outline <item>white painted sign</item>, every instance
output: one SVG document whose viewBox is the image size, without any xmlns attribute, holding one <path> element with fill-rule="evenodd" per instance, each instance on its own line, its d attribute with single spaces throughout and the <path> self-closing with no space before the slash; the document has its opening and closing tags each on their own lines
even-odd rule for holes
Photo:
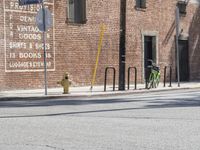
<svg viewBox="0 0 200 150">
<path fill-rule="evenodd" d="M 19 6 L 18 0 L 4 0 L 4 37 L 5 59 L 5 72 L 25 72 L 40 71 L 44 71 L 44 64 L 42 36 L 42 32 L 40 32 L 35 22 L 35 17 L 40 8 L 40 5 L 33 5 Z M 46 35 L 46 43 L 45 45 L 47 53 L 46 59 L 47 61 L 47 67 L 48 71 L 55 71 L 55 50 L 54 45 L 55 47 L 54 40 L 54 15 L 53 16 L 53 28 L 50 28 Z M 45 6 L 54 14 L 54 0 L 45 0 Z"/>
</svg>

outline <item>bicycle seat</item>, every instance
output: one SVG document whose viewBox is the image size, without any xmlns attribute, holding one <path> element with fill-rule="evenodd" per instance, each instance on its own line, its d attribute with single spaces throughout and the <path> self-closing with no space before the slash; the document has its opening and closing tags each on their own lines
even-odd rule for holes
<svg viewBox="0 0 200 150">
<path fill-rule="evenodd" d="M 153 60 L 149 59 L 147 59 L 147 61 L 151 66 L 153 64 Z"/>
<path fill-rule="evenodd" d="M 154 66 L 152 66 L 152 69 L 156 71 L 160 71 L 160 67 Z"/>
</svg>

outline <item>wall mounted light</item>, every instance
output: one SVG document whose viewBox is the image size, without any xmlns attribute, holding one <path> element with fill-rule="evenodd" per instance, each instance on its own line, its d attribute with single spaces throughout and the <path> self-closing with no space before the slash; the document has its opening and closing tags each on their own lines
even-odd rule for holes
<svg viewBox="0 0 200 150">
<path fill-rule="evenodd" d="M 189 1 L 183 0 L 178 0 L 177 5 L 178 9 L 179 7 L 179 12 L 181 16 L 185 16 L 186 14 L 186 9 L 188 2 Z"/>
</svg>

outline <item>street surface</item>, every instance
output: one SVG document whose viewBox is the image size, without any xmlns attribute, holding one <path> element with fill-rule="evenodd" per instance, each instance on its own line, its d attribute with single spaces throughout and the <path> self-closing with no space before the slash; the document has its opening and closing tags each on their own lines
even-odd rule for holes
<svg viewBox="0 0 200 150">
<path fill-rule="evenodd" d="M 0 150 L 200 150 L 200 89 L 196 90 L 184 90 L 137 94 L 110 97 L 75 99 L 68 100 L 62 99 L 40 100 L 0 101 Z"/>
</svg>

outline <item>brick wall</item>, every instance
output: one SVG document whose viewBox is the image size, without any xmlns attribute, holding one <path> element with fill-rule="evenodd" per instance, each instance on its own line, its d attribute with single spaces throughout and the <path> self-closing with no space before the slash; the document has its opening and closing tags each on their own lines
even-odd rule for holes
<svg viewBox="0 0 200 150">
<path fill-rule="evenodd" d="M 5 66 L 4 68 L 4 22 L 3 18 L 4 20 L 3 5 L 3 0 L 1 0 L 0 3 L 1 3 L 0 12 L 1 12 L 0 15 L 0 19 L 1 17 L 0 22 L 0 73 L 1 71 L 0 76 L 0 87 L 5 87 L 4 84 L 5 86 L 4 77 L 5 75 L 4 70 Z"/>
<path fill-rule="evenodd" d="M 151 0 L 147 1 L 147 9 L 143 10 L 137 10 L 133 7 L 135 6 L 134 1 L 128 0 L 127 25 L 127 66 L 137 66 L 139 72 L 139 76 L 141 80 L 143 77 L 143 53 L 142 49 L 143 44 L 142 41 L 142 33 L 146 33 L 150 35 L 153 32 L 157 33 L 156 36 L 158 36 L 158 47 L 157 51 L 158 55 L 158 59 L 157 62 L 161 69 L 161 76 L 163 79 L 164 66 L 172 65 L 173 71 L 173 79 L 175 80 L 176 63 L 175 48 L 175 43 L 174 39 L 176 34 L 175 21 L 175 11 L 176 1 L 170 0 L 165 1 L 161 0 L 159 1 Z M 199 66 L 198 68 L 199 60 L 199 51 L 198 53 L 199 42 L 198 38 L 199 34 L 198 23 L 199 25 L 199 5 L 193 2 L 188 4 L 187 9 L 187 13 L 185 17 L 180 17 L 180 29 L 183 29 L 183 32 L 189 34 L 189 58 L 190 80 L 199 80 Z"/>
<path fill-rule="evenodd" d="M 62 0 L 58 1 L 54 0 L 54 30 L 50 29 L 50 36 L 53 36 L 54 31 L 54 40 L 49 42 L 52 50 L 51 52 L 52 58 L 48 58 L 52 63 L 52 71 L 48 71 L 48 86 L 53 87 L 60 86 L 55 83 L 62 77 L 64 72 L 69 72 L 73 81 L 79 85 L 89 85 L 91 81 L 97 52 L 100 28 L 100 24 L 104 23 L 106 27 L 98 69 L 97 68 L 96 84 L 103 84 L 104 78 L 104 71 L 107 66 L 114 66 L 116 69 L 118 74 L 119 48 L 119 20 L 120 0 L 103 0 L 99 1 L 93 0 L 87 0 L 87 23 L 80 25 L 71 24 L 66 21 L 66 12 L 67 8 L 66 4 L 66 0 Z M 175 12 L 176 1 L 172 0 L 151 0 L 147 1 L 147 8 L 143 10 L 135 10 L 135 1 L 131 0 L 127 0 L 127 11 L 126 54 L 126 69 L 130 66 L 136 66 L 138 70 L 139 82 L 143 81 L 143 51 L 142 34 L 151 33 L 156 33 L 158 40 L 157 52 L 158 54 L 158 64 L 161 68 L 161 74 L 165 65 L 172 65 L 174 73 L 175 71 L 175 49 L 174 45 L 175 27 Z M 17 71 L 5 72 L 4 31 L 4 9 L 3 0 L 1 0 L 0 3 L 0 44 L 0 90 L 11 89 L 43 88 L 44 75 L 43 71 L 25 71 L 15 72 Z M 199 10 L 198 5 L 190 3 L 187 8 L 187 16 L 181 19 L 181 27 L 185 33 L 189 33 L 190 75 L 190 80 L 197 80 L 200 73 L 199 68 L 199 54 L 198 50 L 199 46 L 199 31 L 198 27 L 199 21 Z M 9 19 L 5 25 L 7 30 L 9 30 Z M 109 72 L 109 82 L 112 83 L 111 72 Z M 13 23 L 14 25 L 20 23 L 16 19 Z M 6 50 L 13 52 L 7 46 Z M 18 0 L 10 0 L 12 3 Z M 172 76 L 175 78 L 175 72 Z M 55 69 L 54 66 L 54 58 L 55 60 Z M 53 9 L 51 5 L 49 9 Z M 53 52 L 55 49 L 55 57 Z"/>
<path fill-rule="evenodd" d="M 200 61 L 200 50 L 199 52 L 200 47 L 199 30 L 199 26 L 200 20 L 199 15 L 200 17 L 200 9 L 199 7 L 195 7 L 195 8 L 189 10 L 190 16 L 190 22 L 188 28 L 188 32 L 190 36 L 189 37 L 189 51 L 190 69 L 190 79 L 193 80 L 199 80 L 200 78 L 200 65 L 199 67 Z"/>
</svg>

